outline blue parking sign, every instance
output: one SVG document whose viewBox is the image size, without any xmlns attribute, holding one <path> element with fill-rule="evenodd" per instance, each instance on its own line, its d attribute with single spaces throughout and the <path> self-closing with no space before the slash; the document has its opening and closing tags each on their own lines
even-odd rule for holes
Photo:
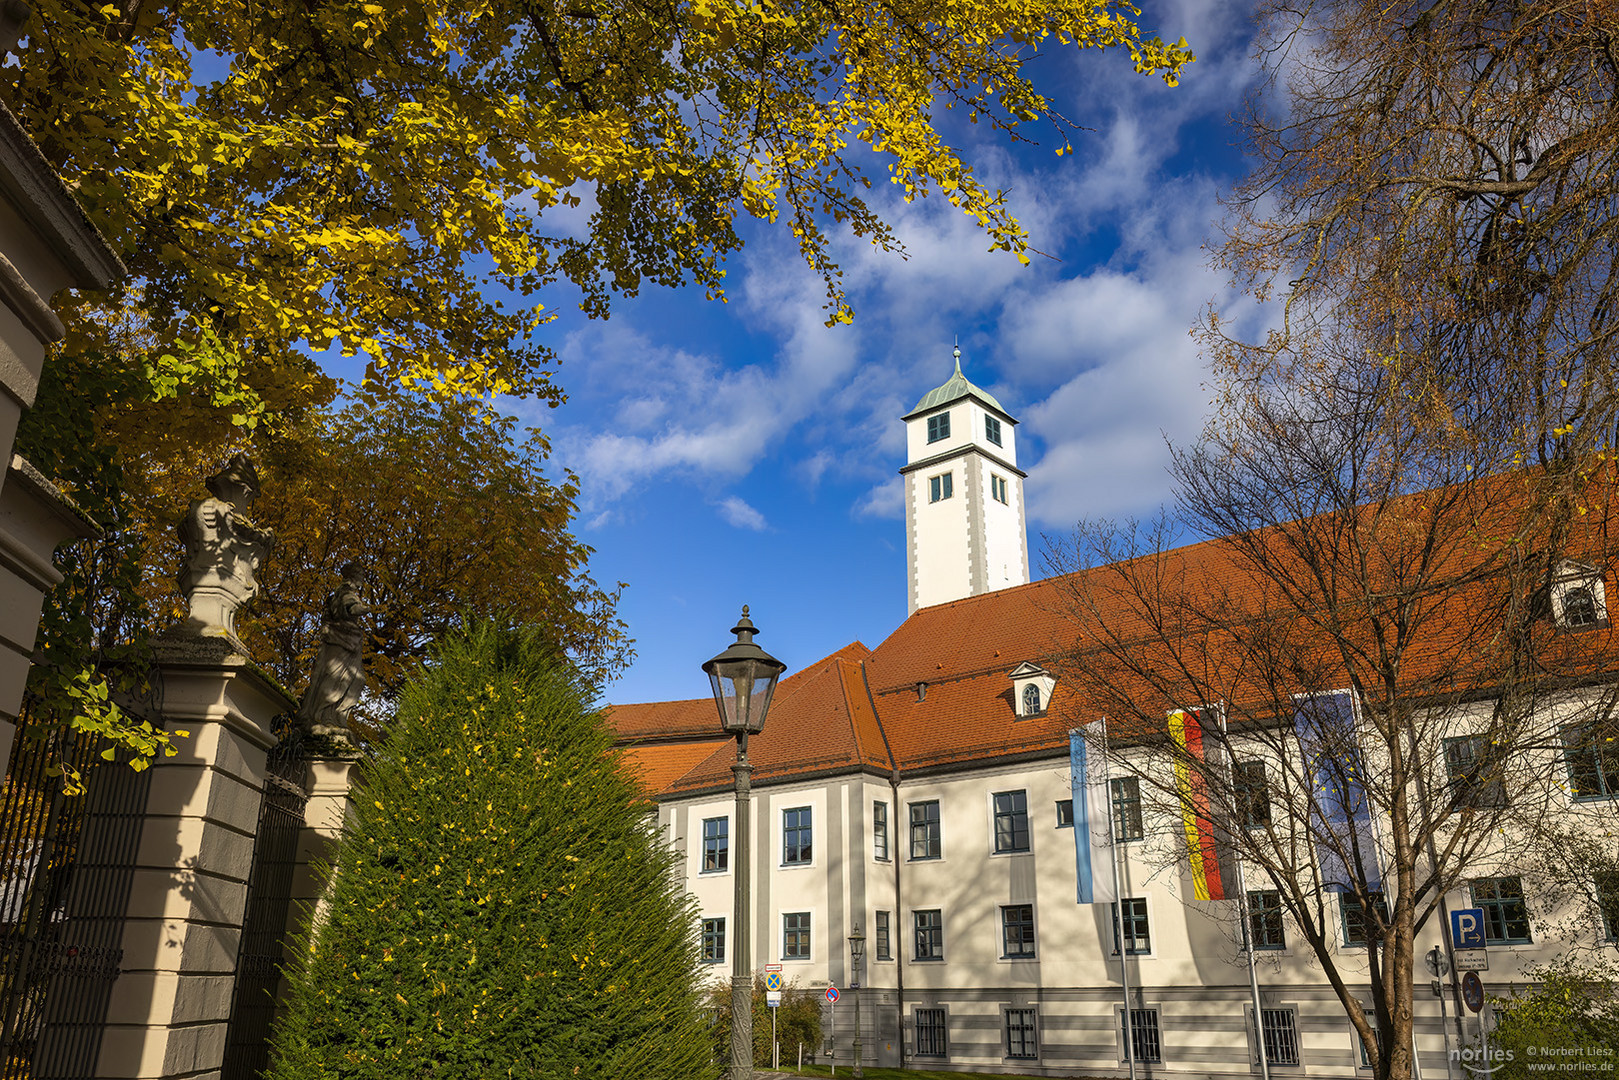
<svg viewBox="0 0 1619 1080">
<path fill-rule="evenodd" d="M 1468 908 L 1451 911 L 1452 933 L 1453 948 L 1460 949 L 1486 948 L 1485 925 L 1485 914 L 1482 908 Z"/>
</svg>

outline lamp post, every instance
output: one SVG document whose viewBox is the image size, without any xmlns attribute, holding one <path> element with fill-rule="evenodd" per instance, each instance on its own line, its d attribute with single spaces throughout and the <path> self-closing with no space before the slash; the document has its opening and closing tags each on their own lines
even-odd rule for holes
<svg viewBox="0 0 1619 1080">
<path fill-rule="evenodd" d="M 861 1060 L 862 1056 L 860 1005 L 860 973 L 866 939 L 857 920 L 848 938 L 851 960 L 850 984 L 854 1022 L 854 1028 L 852 1049 L 853 1055 L 853 1076 L 857 1078 L 863 1077 Z"/>
<path fill-rule="evenodd" d="M 737 758 L 733 768 L 735 782 L 734 926 L 732 987 L 731 1080 L 752 1080 L 751 969 L 748 915 L 750 899 L 750 792 L 751 766 L 747 757 L 747 736 L 761 732 L 776 683 L 786 666 L 751 641 L 757 631 L 744 604 L 741 618 L 732 631 L 737 640 L 727 649 L 702 665 L 708 674 L 723 730 L 737 739 Z"/>
</svg>

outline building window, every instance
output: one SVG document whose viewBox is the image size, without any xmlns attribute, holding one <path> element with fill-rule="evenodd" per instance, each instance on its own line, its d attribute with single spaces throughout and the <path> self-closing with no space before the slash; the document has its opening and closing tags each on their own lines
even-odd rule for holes
<svg viewBox="0 0 1619 1080">
<path fill-rule="evenodd" d="M 1527 943 L 1531 941 L 1529 920 L 1522 893 L 1521 877 L 1515 875 L 1471 880 L 1470 887 L 1474 906 L 1484 909 L 1486 939 L 1487 943 Z"/>
<path fill-rule="evenodd" d="M 875 938 L 874 947 L 877 960 L 892 960 L 891 927 L 891 914 L 887 911 L 876 911 L 875 916 Z"/>
<path fill-rule="evenodd" d="M 920 961 L 943 960 L 943 938 L 942 913 L 939 909 L 914 911 L 915 939 L 914 959 Z"/>
<path fill-rule="evenodd" d="M 946 439 L 950 436 L 950 416 L 947 412 L 929 417 L 927 421 L 927 440 L 929 444 Z"/>
<path fill-rule="evenodd" d="M 725 917 L 702 919 L 701 956 L 703 962 L 716 963 L 725 961 Z"/>
<path fill-rule="evenodd" d="M 1444 749 L 1451 805 L 1457 809 L 1466 807 L 1481 808 L 1504 806 L 1506 802 L 1504 787 L 1492 760 L 1485 736 L 1464 736 L 1444 739 Z"/>
<path fill-rule="evenodd" d="M 930 502 L 938 502 L 953 497 L 953 473 L 947 472 L 930 478 Z"/>
<path fill-rule="evenodd" d="M 1006 1044 L 1006 1056 L 1013 1059 L 1036 1059 L 1038 1055 L 1038 1047 L 1036 1035 L 1036 1010 L 1029 1008 L 1017 1009 L 1007 1008 L 1005 1012 Z"/>
<path fill-rule="evenodd" d="M 1251 760 L 1236 763 L 1234 772 L 1236 801 L 1241 822 L 1248 827 L 1268 827 L 1271 822 L 1271 808 L 1265 762 Z"/>
<path fill-rule="evenodd" d="M 943 1008 L 916 1008 L 915 1013 L 916 1039 L 916 1052 L 918 1056 L 941 1057 L 947 1056 L 946 1012 Z"/>
<path fill-rule="evenodd" d="M 1007 481 L 1003 477 L 991 474 L 991 496 L 997 501 L 1009 505 Z"/>
<path fill-rule="evenodd" d="M 1030 836 L 1025 791 L 995 793 L 993 797 L 994 810 L 995 853 L 1026 852 L 1030 850 Z"/>
<path fill-rule="evenodd" d="M 1119 910 L 1122 906 L 1125 928 L 1125 952 L 1132 955 L 1147 954 L 1151 952 L 1147 900 L 1143 897 L 1123 898 L 1113 910 L 1115 945 L 1114 953 L 1118 954 L 1120 947 L 1119 920 Z"/>
<path fill-rule="evenodd" d="M 1022 711 L 1024 716 L 1032 716 L 1039 715 L 1042 711 L 1041 691 L 1039 686 L 1034 683 L 1029 683 L 1024 686 L 1022 693 Z"/>
<path fill-rule="evenodd" d="M 1279 890 L 1256 890 L 1247 892 L 1251 942 L 1255 949 L 1285 949 L 1285 935 L 1282 904 Z"/>
<path fill-rule="evenodd" d="M 909 804 L 911 860 L 936 859 L 941 857 L 941 829 L 939 804 L 937 800 Z"/>
<path fill-rule="evenodd" d="M 1113 814 L 1114 838 L 1119 841 L 1141 840 L 1144 836 L 1139 779 L 1134 776 L 1110 780 Z"/>
<path fill-rule="evenodd" d="M 1372 1068 L 1372 1062 L 1366 1043 L 1357 1030 L 1352 1027 L 1359 1054 L 1359 1064 L 1361 1068 Z M 1386 1050 L 1382 1030 L 1374 1028 L 1375 1039 L 1379 1052 L 1379 1057 L 1385 1059 Z M 1361 1002 L 1363 1012 L 1371 1022 L 1375 1025 L 1370 1004 Z"/>
<path fill-rule="evenodd" d="M 985 421 L 985 434 L 988 441 L 997 446 L 1003 446 L 1001 422 L 997 418 L 986 416 Z"/>
<path fill-rule="evenodd" d="M 1368 927 L 1363 908 L 1359 899 L 1354 893 L 1344 892 L 1339 895 L 1343 929 L 1343 940 L 1345 945 L 1363 946 L 1367 944 L 1368 929 L 1376 931 L 1376 926 Z M 1388 920 L 1388 912 L 1383 892 L 1375 891 L 1371 893 L 1378 916 L 1385 925 Z"/>
<path fill-rule="evenodd" d="M 1074 823 L 1072 798 L 1056 801 L 1056 828 L 1073 827 Z"/>
<path fill-rule="evenodd" d="M 1140 1063 L 1161 1063 L 1161 1044 L 1158 1012 L 1156 1008 L 1129 1010 L 1129 1023 L 1124 1044 L 1126 1056 L 1123 1060 L 1131 1058 Z M 1125 1028 L 1122 1008 L 1120 1012 L 1121 1029 Z"/>
<path fill-rule="evenodd" d="M 798 865 L 809 864 L 812 860 L 812 807 L 802 807 L 783 810 L 784 865 Z"/>
<path fill-rule="evenodd" d="M 1598 798 L 1619 796 L 1619 725 L 1609 720 L 1602 723 L 1572 725 L 1562 728 L 1561 736 L 1573 794 L 1578 798 Z"/>
<path fill-rule="evenodd" d="M 707 873 L 725 871 L 728 866 L 728 817 L 704 819 L 702 825 L 703 848 L 702 863 L 702 872 Z"/>
<path fill-rule="evenodd" d="M 1296 1066 L 1300 1064 L 1298 1036 L 1294 1009 L 1261 1009 L 1261 1028 L 1266 1060 L 1273 1066 Z"/>
<path fill-rule="evenodd" d="M 1035 933 L 1032 904 L 1005 906 L 1001 908 L 1003 931 L 1003 958 L 1031 958 L 1035 956 Z"/>
<path fill-rule="evenodd" d="M 889 857 L 888 804 L 881 801 L 876 801 L 873 805 L 873 855 L 876 860 L 887 861 Z"/>
<path fill-rule="evenodd" d="M 782 959 L 811 959 L 811 915 L 807 912 L 783 914 L 783 938 Z"/>
<path fill-rule="evenodd" d="M 1595 588 L 1588 583 L 1568 588 L 1563 594 L 1562 603 L 1562 622 L 1564 626 L 1575 629 L 1599 625 L 1604 614 L 1599 606 Z"/>
<path fill-rule="evenodd" d="M 1608 871 L 1597 874 L 1594 881 L 1595 896 L 1601 917 L 1606 940 L 1611 941 L 1619 941 L 1619 872 Z"/>
</svg>

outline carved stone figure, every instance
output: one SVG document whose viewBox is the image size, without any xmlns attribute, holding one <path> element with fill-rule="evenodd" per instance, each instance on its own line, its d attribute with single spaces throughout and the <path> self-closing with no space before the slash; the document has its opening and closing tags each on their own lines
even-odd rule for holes
<svg viewBox="0 0 1619 1080">
<path fill-rule="evenodd" d="M 372 611 L 360 596 L 359 589 L 363 582 L 363 568 L 351 561 L 341 568 L 342 583 L 328 597 L 320 647 L 309 686 L 302 699 L 298 713 L 299 724 L 311 735 L 347 737 L 350 718 L 361 697 L 365 681 L 363 658 L 364 630 L 362 618 Z"/>
<path fill-rule="evenodd" d="M 190 608 L 185 630 L 199 635 L 224 637 L 237 644 L 235 613 L 259 592 L 255 573 L 271 546 L 274 535 L 254 524 L 247 515 L 260 490 L 257 471 L 245 454 L 235 454 L 220 472 L 208 478 L 206 483 L 212 497 L 194 502 L 179 525 L 179 536 L 186 549 L 186 562 L 177 579 Z"/>
</svg>

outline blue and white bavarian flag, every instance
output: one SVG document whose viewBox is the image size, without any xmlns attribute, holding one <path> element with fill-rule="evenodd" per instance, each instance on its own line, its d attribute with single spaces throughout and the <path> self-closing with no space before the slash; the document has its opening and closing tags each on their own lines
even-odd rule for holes
<svg viewBox="0 0 1619 1080">
<path fill-rule="evenodd" d="M 1074 835 L 1077 867 L 1077 900 L 1078 904 L 1113 903 L 1117 898 L 1112 865 L 1111 808 L 1108 779 L 1108 766 L 1102 751 L 1105 735 L 1105 720 L 1099 720 L 1083 728 L 1070 730 L 1071 778 Z"/>
</svg>

